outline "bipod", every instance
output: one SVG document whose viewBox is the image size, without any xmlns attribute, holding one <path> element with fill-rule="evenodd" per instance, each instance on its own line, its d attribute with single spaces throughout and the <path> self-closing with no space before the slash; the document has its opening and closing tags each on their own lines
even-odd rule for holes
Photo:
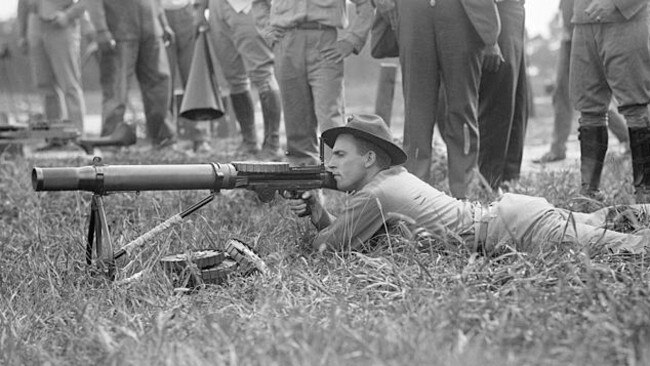
<svg viewBox="0 0 650 366">
<path fill-rule="evenodd" d="M 86 253 L 86 261 L 88 265 L 93 265 L 93 242 L 95 245 L 96 262 L 99 272 L 105 275 L 112 280 L 115 278 L 115 259 L 113 255 L 113 245 L 106 216 L 103 200 L 105 193 L 103 187 L 103 174 L 98 173 L 97 178 L 100 182 L 100 189 L 93 193 L 91 204 L 91 208 L 88 231 Z M 101 158 L 95 157 L 92 164 L 96 166 L 101 166 Z"/>
<path fill-rule="evenodd" d="M 107 222 L 102 195 L 95 193 L 92 197 L 88 233 L 88 237 L 86 252 L 86 261 L 88 265 L 93 265 L 93 241 L 95 244 L 96 262 L 99 272 L 105 275 L 112 280 L 115 278 L 115 259 L 113 255 L 113 245 Z"/>
</svg>

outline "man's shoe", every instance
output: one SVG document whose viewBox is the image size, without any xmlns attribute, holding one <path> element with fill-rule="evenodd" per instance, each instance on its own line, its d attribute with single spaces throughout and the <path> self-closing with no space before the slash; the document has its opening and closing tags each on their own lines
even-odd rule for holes
<svg viewBox="0 0 650 366">
<path fill-rule="evenodd" d="M 564 153 L 558 153 L 550 151 L 542 155 L 540 158 L 532 160 L 534 161 L 532 162 L 538 164 L 542 164 L 559 161 L 566 159 L 566 154 Z"/>
</svg>

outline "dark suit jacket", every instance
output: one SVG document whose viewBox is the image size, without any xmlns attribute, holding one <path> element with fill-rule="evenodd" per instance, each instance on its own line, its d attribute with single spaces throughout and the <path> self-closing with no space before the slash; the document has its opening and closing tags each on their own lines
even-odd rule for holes
<svg viewBox="0 0 650 366">
<path fill-rule="evenodd" d="M 494 0 L 460 0 L 465 11 L 476 31 L 483 41 L 485 45 L 495 45 L 497 42 L 501 26 L 497 8 Z"/>
</svg>

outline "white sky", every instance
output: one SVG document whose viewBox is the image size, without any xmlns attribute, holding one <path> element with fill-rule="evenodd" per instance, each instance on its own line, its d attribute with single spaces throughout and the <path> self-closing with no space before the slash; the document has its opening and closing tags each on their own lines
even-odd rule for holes
<svg viewBox="0 0 650 366">
<path fill-rule="evenodd" d="M 530 35 L 545 34 L 547 33 L 547 25 L 557 11 L 559 0 L 527 0 L 526 5 L 527 12 L 526 23 Z M 6 19 L 15 16 L 18 0 L 0 0 L 0 19 Z M 414 0 L 406 0 L 409 1 L 416 1 Z"/>
</svg>

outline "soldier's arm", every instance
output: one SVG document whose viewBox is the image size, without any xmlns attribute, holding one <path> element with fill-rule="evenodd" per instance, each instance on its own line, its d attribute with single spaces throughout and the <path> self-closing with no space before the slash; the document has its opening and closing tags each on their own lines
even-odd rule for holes
<svg viewBox="0 0 650 366">
<path fill-rule="evenodd" d="M 267 28 L 270 23 L 270 17 L 272 0 L 253 0 L 252 5 L 252 12 L 257 28 L 261 30 Z"/>
<path fill-rule="evenodd" d="M 339 38 L 347 41 L 353 45 L 354 54 L 358 54 L 361 51 L 366 42 L 370 30 L 373 22 L 374 10 L 371 0 L 352 0 L 355 6 L 356 17 L 350 24 L 347 29 L 343 30 L 343 35 Z"/>
<path fill-rule="evenodd" d="M 92 24 L 96 31 L 96 41 L 101 51 L 106 51 L 115 48 L 115 41 L 112 34 L 108 28 L 106 18 L 104 6 L 104 0 L 85 0 L 86 9 L 89 15 Z"/>
</svg>

